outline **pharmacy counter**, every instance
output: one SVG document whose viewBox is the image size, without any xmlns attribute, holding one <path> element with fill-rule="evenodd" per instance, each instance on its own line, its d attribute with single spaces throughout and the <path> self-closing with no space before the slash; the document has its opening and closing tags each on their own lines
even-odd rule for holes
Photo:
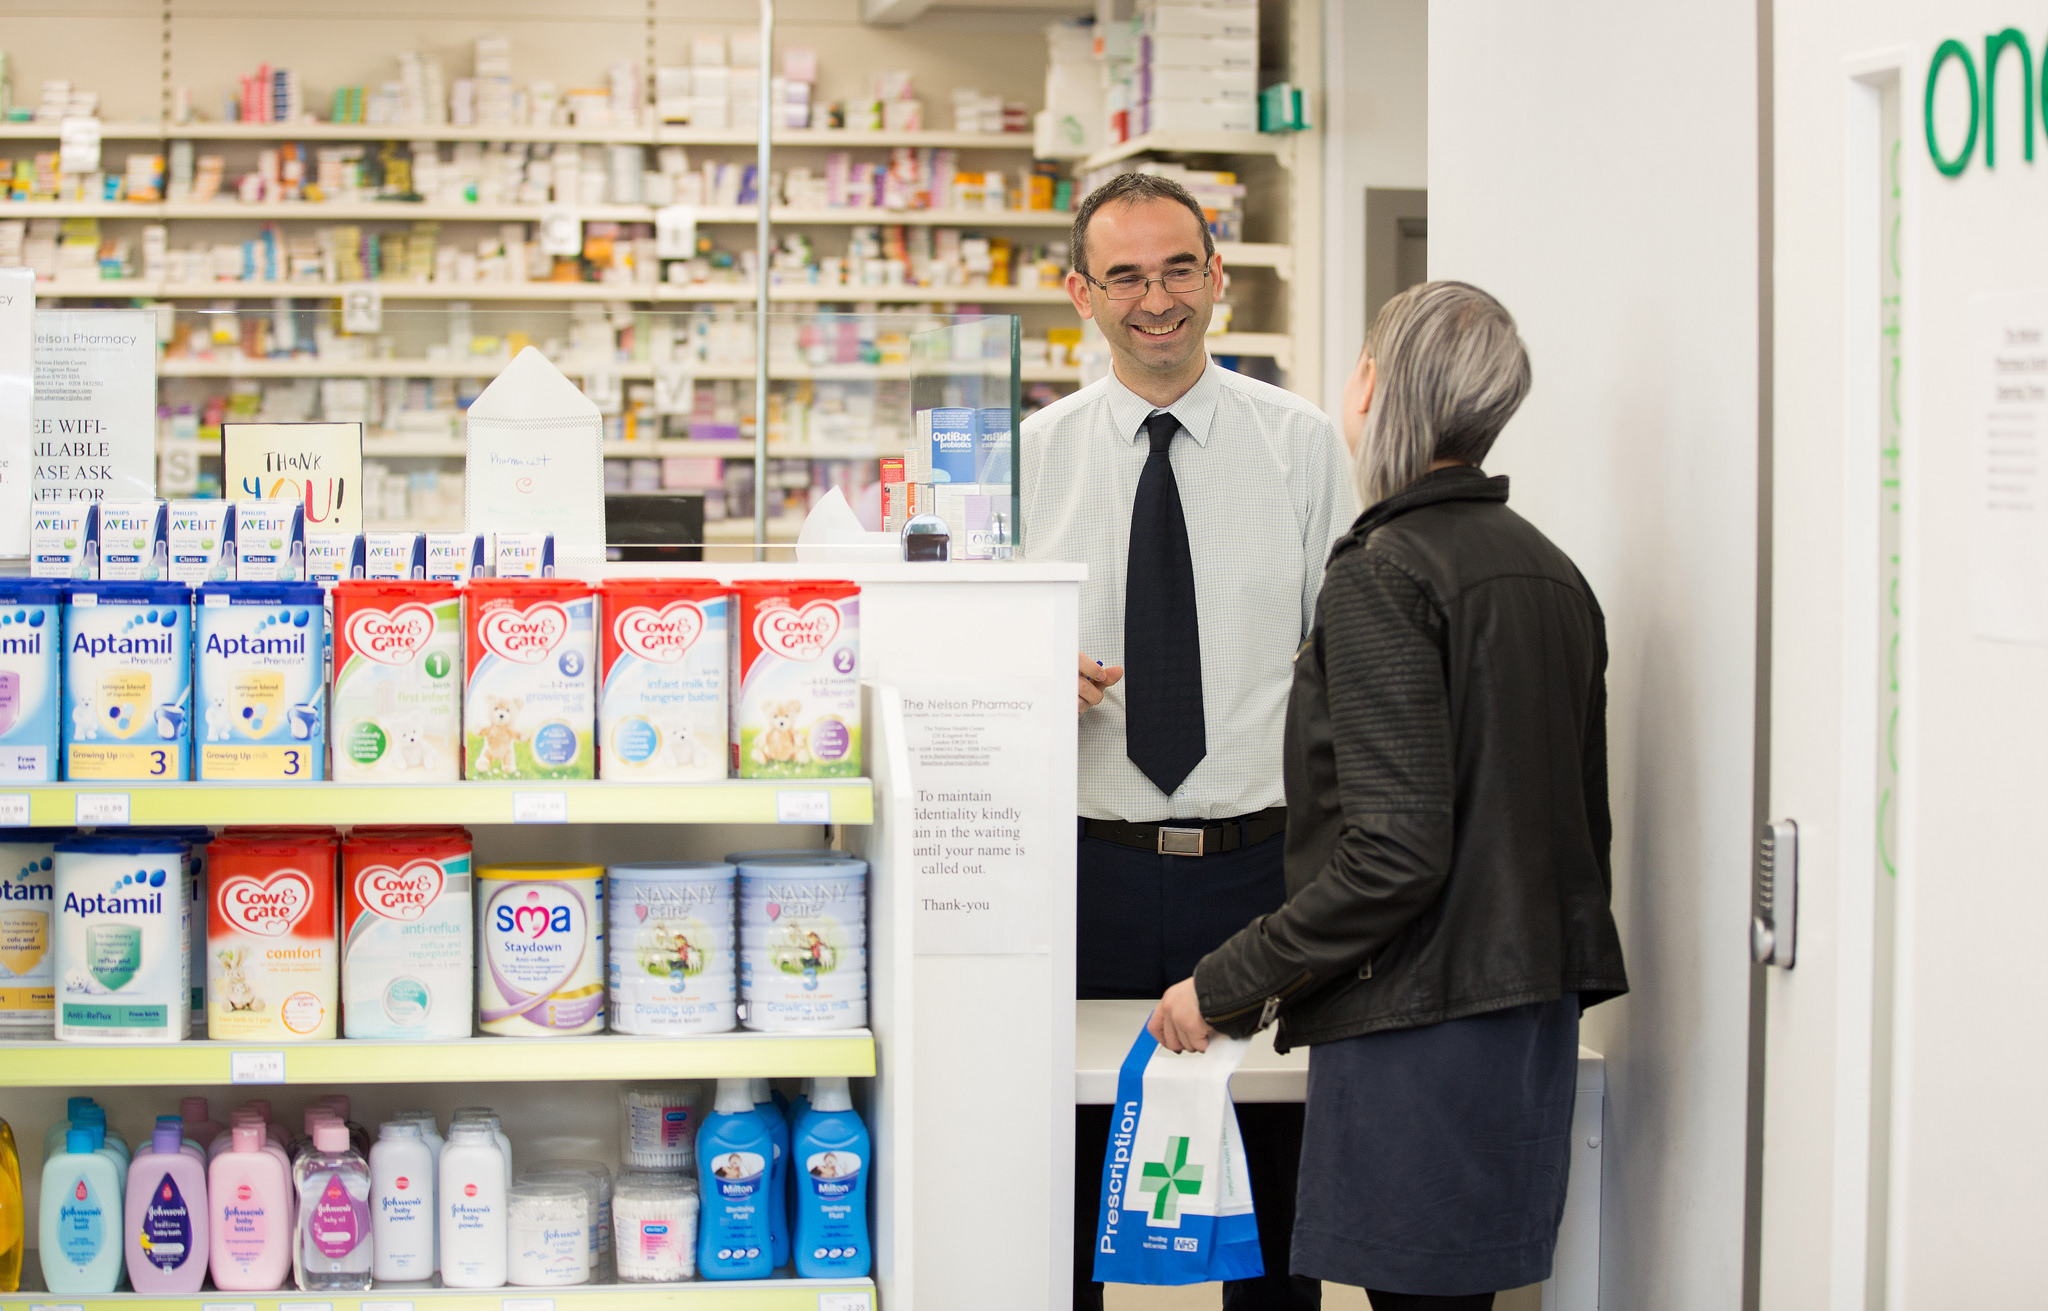
<svg viewBox="0 0 2048 1311">
<path fill-rule="evenodd" d="M 1606 1085 L 1604 1056 L 1581 1046 L 1573 1126 L 1570 1178 L 1552 1278 L 1542 1285 L 1542 1311 L 1596 1311 L 1598 1305 L 1603 1131 Z M 1109 1104 L 1115 1100 L 1118 1071 L 1154 1003 L 1147 1000 L 1077 1001 L 1075 1035 L 1075 1099 L 1077 1104 Z M 1239 1103 L 1301 1101 L 1305 1099 L 1309 1050 L 1301 1047 L 1281 1056 L 1273 1050 L 1273 1027 L 1259 1033 L 1231 1082 L 1232 1099 Z"/>
</svg>

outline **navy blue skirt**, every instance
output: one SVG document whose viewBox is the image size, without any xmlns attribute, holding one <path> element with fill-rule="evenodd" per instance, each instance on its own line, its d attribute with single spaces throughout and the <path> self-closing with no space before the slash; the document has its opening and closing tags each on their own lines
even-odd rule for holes
<svg viewBox="0 0 2048 1311">
<path fill-rule="evenodd" d="M 1514 1289 L 1548 1279 L 1565 1202 L 1575 1093 L 1580 1008 L 1576 994 L 1414 1029 L 1375 1033 L 1312 1047 L 1291 1264 L 1292 1274 L 1383 1291 L 1448 1296 Z"/>
</svg>

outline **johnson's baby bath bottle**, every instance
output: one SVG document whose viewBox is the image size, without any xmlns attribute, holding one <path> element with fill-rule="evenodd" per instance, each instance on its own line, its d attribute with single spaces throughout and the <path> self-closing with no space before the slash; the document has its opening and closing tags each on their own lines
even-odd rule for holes
<svg viewBox="0 0 2048 1311">
<path fill-rule="evenodd" d="M 45 1287 L 52 1293 L 106 1293 L 114 1291 L 122 1270 L 121 1218 L 121 1178 L 112 1160 L 96 1146 L 94 1131 L 76 1127 L 68 1132 L 65 1147 L 44 1166 L 40 1194 L 39 1244 Z"/>
<path fill-rule="evenodd" d="M 136 1157 L 128 1172 L 125 1208 L 125 1258 L 130 1282 L 137 1293 L 180 1294 L 198 1292 L 203 1282 L 209 1258 L 209 1233 L 205 1167 L 196 1149 L 187 1147 L 181 1122 L 174 1116 L 159 1120 L 147 1151 Z"/>
</svg>

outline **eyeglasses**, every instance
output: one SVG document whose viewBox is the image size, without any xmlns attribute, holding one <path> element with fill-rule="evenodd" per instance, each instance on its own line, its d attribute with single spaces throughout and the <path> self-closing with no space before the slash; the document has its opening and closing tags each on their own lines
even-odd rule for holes
<svg viewBox="0 0 2048 1311">
<path fill-rule="evenodd" d="M 1158 282 L 1168 294 L 1176 295 L 1194 292 L 1207 282 L 1210 270 L 1205 266 L 1182 266 L 1170 270 L 1161 277 L 1149 279 L 1133 275 L 1113 278 L 1104 283 L 1086 274 L 1081 275 L 1089 282 L 1104 291 L 1107 298 L 1113 301 L 1135 300 L 1145 296 L 1151 283 Z"/>
</svg>

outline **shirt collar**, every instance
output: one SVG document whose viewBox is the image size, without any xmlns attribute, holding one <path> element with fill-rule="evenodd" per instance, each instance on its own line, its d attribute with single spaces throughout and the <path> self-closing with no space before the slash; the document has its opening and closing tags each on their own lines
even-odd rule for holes
<svg viewBox="0 0 2048 1311">
<path fill-rule="evenodd" d="M 1198 445 L 1206 447 L 1221 390 L 1220 368 L 1212 358 L 1194 385 L 1171 405 L 1160 407 L 1134 393 L 1121 382 L 1112 366 L 1108 379 L 1108 398 L 1111 417 L 1116 430 L 1127 442 L 1134 443 L 1144 436 L 1143 422 L 1156 410 L 1169 410 Z"/>
</svg>

